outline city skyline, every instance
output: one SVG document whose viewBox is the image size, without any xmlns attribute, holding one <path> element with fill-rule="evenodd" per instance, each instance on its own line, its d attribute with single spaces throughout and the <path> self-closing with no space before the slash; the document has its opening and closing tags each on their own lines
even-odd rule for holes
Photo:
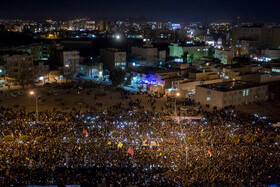
<svg viewBox="0 0 280 187">
<path fill-rule="evenodd" d="M 200 22 L 204 23 L 217 22 L 232 22 L 237 20 L 237 17 L 240 17 L 240 21 L 247 22 L 270 22 L 280 23 L 280 16 L 277 11 L 277 7 L 280 7 L 280 2 L 275 0 L 266 2 L 261 0 L 255 1 L 249 0 L 245 2 L 240 0 L 232 1 L 219 1 L 219 0 L 208 2 L 205 0 L 201 0 L 193 2 L 178 0 L 172 2 L 168 0 L 158 1 L 138 1 L 140 0 L 126 1 L 108 0 L 104 2 L 102 1 L 88 0 L 80 1 L 74 0 L 68 1 L 64 0 L 58 1 L 50 0 L 46 2 L 40 2 L 33 0 L 26 2 L 16 0 L 11 1 L 2 1 L 0 4 L 0 18 L 5 19 L 29 19 L 38 21 L 47 19 L 66 20 L 87 17 L 97 19 L 114 19 L 137 18 L 142 17 L 150 20 L 161 21 L 184 22 Z"/>
</svg>

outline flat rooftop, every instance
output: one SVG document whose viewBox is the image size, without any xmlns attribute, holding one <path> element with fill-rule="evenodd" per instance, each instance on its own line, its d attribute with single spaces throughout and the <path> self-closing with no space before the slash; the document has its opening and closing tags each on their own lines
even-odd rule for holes
<svg viewBox="0 0 280 187">
<path fill-rule="evenodd" d="M 231 82 L 226 82 L 216 83 L 212 84 L 200 85 L 200 87 L 206 88 L 219 91 L 225 92 L 244 89 L 255 87 L 261 86 L 263 85 L 255 83 L 240 81 L 229 81 Z"/>
</svg>

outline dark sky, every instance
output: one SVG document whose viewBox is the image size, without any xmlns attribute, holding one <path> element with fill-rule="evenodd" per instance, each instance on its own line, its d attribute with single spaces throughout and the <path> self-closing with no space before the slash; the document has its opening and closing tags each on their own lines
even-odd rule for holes
<svg viewBox="0 0 280 187">
<path fill-rule="evenodd" d="M 53 19 L 58 19 L 60 20 L 86 17 L 95 18 L 103 18 L 136 17 L 142 16 L 150 20 L 157 20 L 177 22 L 186 22 L 199 21 L 203 22 L 224 21 L 234 21 L 237 16 L 241 16 L 241 21 L 268 22 L 275 22 L 280 23 L 280 0 L 207 0 L 132 0 L 46 0 L 42 1 L 38 0 L 0 0 L 0 18 L 17 19 L 32 19 L 36 20 Z"/>
</svg>

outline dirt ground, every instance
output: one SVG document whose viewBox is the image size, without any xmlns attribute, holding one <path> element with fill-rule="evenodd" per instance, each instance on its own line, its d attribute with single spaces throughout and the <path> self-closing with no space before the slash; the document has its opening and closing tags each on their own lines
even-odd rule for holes
<svg viewBox="0 0 280 187">
<path fill-rule="evenodd" d="M 0 106 L 9 107 L 17 109 L 21 108 L 25 108 L 27 112 L 31 112 L 35 111 L 35 96 L 30 95 L 30 91 L 34 91 L 40 98 L 38 105 L 39 111 L 48 110 L 53 110 L 54 106 L 57 109 L 66 111 L 70 110 L 74 107 L 82 111 L 87 109 L 86 106 L 95 106 L 97 109 L 104 110 L 111 106 L 116 105 L 121 102 L 122 104 L 122 108 L 129 108 L 128 102 L 129 104 L 130 99 L 120 99 L 121 92 L 111 88 L 106 87 L 86 89 L 81 90 L 77 89 L 67 89 L 46 87 L 28 88 L 22 89 L 19 87 L 15 87 L 10 90 L 1 88 L 0 91 Z M 254 115 L 255 114 L 268 117 L 272 119 L 280 120 L 280 102 L 272 101 L 268 101 L 260 104 L 253 104 L 245 106 L 240 106 L 236 107 L 237 110 Z M 145 109 L 151 110 L 151 106 L 148 102 L 149 97 L 146 95 L 130 95 L 127 97 L 131 97 L 134 102 L 137 98 L 142 100 L 141 104 L 144 105 Z M 167 97 L 162 97 L 164 98 L 157 99 L 156 107 L 156 111 L 161 111 L 162 106 L 164 106 Z M 22 96 L 17 95 L 16 97 L 12 96 L 11 93 L 17 94 L 18 90 L 22 92 Z M 105 96 L 98 96 L 94 98 L 96 94 L 104 94 L 105 92 Z M 102 107 L 95 104 L 97 103 L 102 103 Z M 90 90 L 90 94 L 86 94 Z"/>
<path fill-rule="evenodd" d="M 128 108 L 130 99 L 120 99 L 121 93 L 115 89 L 105 88 L 95 88 L 79 90 L 80 89 L 66 89 L 46 87 L 39 87 L 37 88 L 27 88 L 23 89 L 17 88 L 9 90 L 5 89 L 0 94 L 0 106 L 16 108 L 17 109 L 25 107 L 27 112 L 31 112 L 36 110 L 35 106 L 35 96 L 30 95 L 30 91 L 34 91 L 35 94 L 39 97 L 38 104 L 39 111 L 47 110 L 51 110 L 55 107 L 57 109 L 69 110 L 73 107 L 82 110 L 86 110 L 86 106 L 95 106 L 97 109 L 104 110 L 113 105 L 116 105 L 121 102 L 122 104 L 122 108 Z M 131 97 L 134 102 L 137 98 L 142 100 L 141 104 L 147 109 L 151 110 L 151 106 L 148 102 L 149 97 L 146 95 L 130 95 L 127 97 Z M 166 96 L 157 100 L 156 110 L 161 110 L 161 108 L 164 104 L 166 100 Z M 11 93 L 16 95 L 18 91 L 22 91 L 22 96 L 17 95 L 16 97 L 12 96 Z M 96 94 L 104 94 L 105 92 L 105 96 L 98 96 L 94 98 Z M 102 103 L 102 107 L 95 104 L 97 103 Z M 86 93 L 90 90 L 92 91 L 88 94 Z"/>
</svg>

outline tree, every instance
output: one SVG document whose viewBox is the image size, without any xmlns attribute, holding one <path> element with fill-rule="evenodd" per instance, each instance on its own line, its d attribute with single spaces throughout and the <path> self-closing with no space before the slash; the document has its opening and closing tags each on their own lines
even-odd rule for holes
<svg viewBox="0 0 280 187">
<path fill-rule="evenodd" d="M 14 141 L 14 137 L 11 135 L 8 135 L 4 136 L 3 140 L 6 142 L 10 142 Z"/>
<path fill-rule="evenodd" d="M 125 83 L 126 87 L 128 85 L 131 85 L 132 74 L 131 72 Z"/>
<path fill-rule="evenodd" d="M 188 63 L 188 52 L 184 52 L 182 56 L 183 60 L 183 63 Z"/>
<path fill-rule="evenodd" d="M 208 57 L 213 57 L 214 51 L 215 50 L 211 47 L 210 49 L 209 47 L 208 53 Z"/>
<path fill-rule="evenodd" d="M 18 71 L 20 71 L 17 77 L 18 84 L 19 83 L 22 87 L 23 88 L 25 87 L 23 86 L 33 83 L 33 61 L 22 61 L 24 62 L 20 62 L 19 65 Z"/>
<path fill-rule="evenodd" d="M 189 57 L 189 59 L 188 63 L 192 63 L 194 59 L 194 55 L 192 53 Z"/>
<path fill-rule="evenodd" d="M 121 85 L 124 81 L 125 75 L 126 75 L 125 71 L 119 68 L 113 68 L 109 70 L 110 74 L 109 72 L 109 78 L 112 83 L 113 86 L 116 86 Z"/>
<path fill-rule="evenodd" d="M 21 141 L 24 142 L 28 142 L 30 140 L 30 136 L 26 135 L 22 135 L 20 138 Z"/>
</svg>

